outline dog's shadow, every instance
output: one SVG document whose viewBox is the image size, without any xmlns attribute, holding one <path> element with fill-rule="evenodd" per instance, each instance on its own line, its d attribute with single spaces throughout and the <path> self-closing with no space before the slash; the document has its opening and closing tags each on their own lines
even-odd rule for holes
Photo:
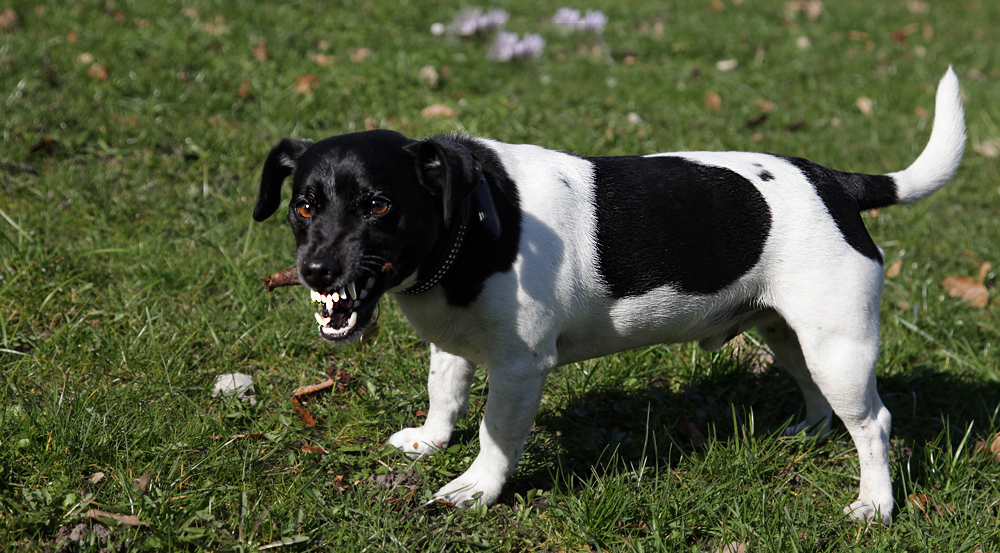
<svg viewBox="0 0 1000 553">
<path fill-rule="evenodd" d="M 773 433 L 802 418 L 802 399 L 796 382 L 784 371 L 774 367 L 760 374 L 749 373 L 734 360 L 731 366 L 714 366 L 712 373 L 693 377 L 680 384 L 654 378 L 646 387 L 616 388 L 609 384 L 573 396 L 560 407 L 541 409 L 520 467 L 499 502 L 514 503 L 514 493 L 523 496 L 532 489 L 547 490 L 573 482 L 586 481 L 611 469 L 644 466 L 672 467 L 703 444 L 710 435 L 722 441 L 736 438 L 752 417 L 757 433 Z M 997 430 L 997 414 L 1000 407 L 1000 383 L 944 372 L 922 364 L 902 375 L 880 376 L 878 386 L 881 398 L 893 415 L 893 462 L 908 464 L 909 478 L 919 485 L 928 469 L 922 461 L 925 448 L 957 447 L 972 423 L 972 432 L 966 447 L 972 449 L 977 440 Z M 835 417 L 832 436 L 850 439 L 841 423 Z M 942 443 L 942 434 L 953 443 Z"/>
</svg>

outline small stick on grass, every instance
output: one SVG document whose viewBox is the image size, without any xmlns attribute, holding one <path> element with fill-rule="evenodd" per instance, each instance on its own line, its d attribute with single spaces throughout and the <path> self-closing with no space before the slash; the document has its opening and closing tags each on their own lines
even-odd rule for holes
<svg viewBox="0 0 1000 553">
<path fill-rule="evenodd" d="M 300 281 L 298 277 L 297 269 L 293 267 L 265 277 L 261 279 L 264 283 L 267 291 L 270 292 L 279 287 L 299 285 Z"/>
</svg>

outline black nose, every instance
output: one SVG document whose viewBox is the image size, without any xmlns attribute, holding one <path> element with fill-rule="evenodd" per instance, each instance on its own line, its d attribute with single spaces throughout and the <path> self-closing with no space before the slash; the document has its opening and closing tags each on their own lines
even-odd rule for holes
<svg viewBox="0 0 1000 553">
<path fill-rule="evenodd" d="M 300 276 L 304 282 L 314 289 L 319 290 L 329 290 L 333 283 L 340 275 L 342 271 L 340 263 L 335 259 L 328 257 L 313 257 L 305 260 L 299 270 Z"/>
</svg>

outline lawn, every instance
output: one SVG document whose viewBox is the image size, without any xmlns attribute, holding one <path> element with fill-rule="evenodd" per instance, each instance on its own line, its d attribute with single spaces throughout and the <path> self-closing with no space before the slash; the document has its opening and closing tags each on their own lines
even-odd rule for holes
<svg viewBox="0 0 1000 553">
<path fill-rule="evenodd" d="M 650 2 L 597 0 L 572 7 L 606 14 L 604 32 L 564 32 L 550 21 L 561 5 L 514 0 L 481 6 L 508 11 L 507 31 L 541 36 L 547 44 L 535 55 L 503 62 L 490 54 L 493 30 L 460 37 L 450 24 L 462 5 L 441 1 L 49 2 L 11 0 L 0 8 L 0 548 L 9 551 L 190 550 L 381 551 L 1000 551 L 1000 314 L 998 293 L 1000 190 L 1000 3 L 991 1 L 769 2 L 734 0 Z M 389 298 L 383 299 L 379 333 L 352 347 L 337 350 L 318 337 L 305 289 L 264 290 L 261 277 L 294 264 L 294 241 L 281 216 L 256 224 L 249 218 L 264 156 L 281 137 L 317 138 L 369 128 L 393 129 L 415 138 L 453 130 L 596 156 L 679 150 L 756 150 L 805 157 L 838 169 L 874 173 L 900 170 L 917 157 L 929 134 L 935 85 L 950 64 L 961 79 L 970 141 L 962 166 L 948 187 L 923 202 L 863 215 L 887 262 L 878 389 L 893 415 L 891 466 L 897 510 L 891 527 L 853 523 L 841 514 L 857 490 L 857 453 L 839 421 L 828 441 L 780 434 L 802 407 L 797 385 L 756 349 L 753 335 L 713 353 L 688 345 L 652 347 L 565 367 L 553 373 L 524 457 L 497 506 L 464 512 L 425 501 L 474 459 L 488 379 L 480 373 L 469 411 L 446 452 L 411 462 L 384 445 L 390 433 L 424 418 L 428 351 Z M 255 402 L 211 396 L 216 376 L 237 372 L 253 376 Z M 985 307 L 950 296 L 942 280 L 970 276 L 990 294 Z M 324 382 L 331 375 L 336 385 L 293 402 L 296 388 Z"/>
</svg>

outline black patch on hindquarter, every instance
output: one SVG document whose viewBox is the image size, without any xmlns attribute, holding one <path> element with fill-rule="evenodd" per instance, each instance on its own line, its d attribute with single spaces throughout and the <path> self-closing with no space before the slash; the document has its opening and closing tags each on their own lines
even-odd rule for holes
<svg viewBox="0 0 1000 553">
<path fill-rule="evenodd" d="M 758 174 L 758 176 L 761 180 L 766 182 L 767 181 L 773 180 L 774 178 L 773 174 L 765 170 Z"/>
<path fill-rule="evenodd" d="M 442 138 L 464 145 L 480 163 L 490 188 L 502 229 L 501 236 L 495 240 L 476 219 L 475 212 L 471 217 L 465 244 L 454 264 L 441 282 L 449 305 L 466 306 L 476 299 L 483 289 L 484 281 L 493 274 L 510 271 L 517 256 L 521 230 L 521 207 L 517 188 L 494 151 L 466 135 L 447 135 Z"/>
<path fill-rule="evenodd" d="M 896 184 L 891 177 L 884 175 L 870 175 L 837 171 L 817 164 L 805 159 L 793 157 L 782 157 L 787 161 L 797 167 L 812 185 L 847 243 L 854 249 L 863 255 L 877 262 L 882 263 L 881 253 L 868 233 L 859 211 L 895 205 L 898 201 Z"/>
<path fill-rule="evenodd" d="M 600 273 L 614 298 L 640 295 L 667 284 L 691 294 L 709 294 L 717 292 L 734 282 L 758 263 L 771 227 L 771 214 L 765 199 L 750 181 L 731 170 L 702 164 L 676 156 L 642 157 L 619 157 L 587 158 L 595 165 L 595 207 L 597 222 L 597 243 Z"/>
</svg>

